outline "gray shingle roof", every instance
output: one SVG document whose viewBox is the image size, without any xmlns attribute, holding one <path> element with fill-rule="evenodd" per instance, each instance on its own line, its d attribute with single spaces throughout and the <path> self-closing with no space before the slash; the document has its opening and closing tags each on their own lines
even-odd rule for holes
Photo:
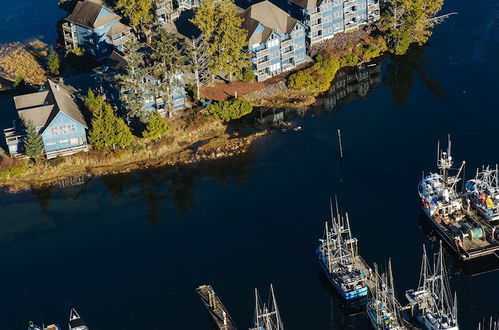
<svg viewBox="0 0 499 330">
<path fill-rule="evenodd" d="M 42 127 L 42 131 L 60 111 L 64 113 L 87 128 L 89 128 L 79 108 L 70 92 L 61 86 L 50 80 L 45 85 L 47 90 L 41 92 L 28 94 L 14 97 L 14 102 L 20 118 L 25 122 L 31 122 L 36 127 Z"/>
<path fill-rule="evenodd" d="M 121 19 L 120 17 L 114 13 L 97 18 L 102 9 L 103 5 L 100 1 L 90 0 L 86 0 L 84 1 L 79 1 L 76 5 L 73 11 L 66 19 L 66 20 L 79 25 L 89 28 L 97 28 L 102 26 L 113 21 Z"/>
<path fill-rule="evenodd" d="M 240 16 L 244 19 L 243 26 L 248 32 L 249 43 L 251 44 L 266 41 L 272 31 L 273 30 L 282 35 L 286 33 L 290 33 L 297 23 L 299 21 L 292 17 L 287 13 L 269 1 L 265 0 L 265 1 L 255 4 L 246 9 Z M 260 22 L 262 24 L 266 27 L 262 32 L 255 35 L 253 35 Z"/>
</svg>

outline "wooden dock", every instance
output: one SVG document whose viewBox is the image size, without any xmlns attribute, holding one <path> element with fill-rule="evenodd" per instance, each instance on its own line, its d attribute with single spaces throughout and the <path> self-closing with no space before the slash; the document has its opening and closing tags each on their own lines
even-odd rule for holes
<svg viewBox="0 0 499 330">
<path fill-rule="evenodd" d="M 196 292 L 200 298 L 202 302 L 208 311 L 213 321 L 217 327 L 221 330 L 235 330 L 237 329 L 232 319 L 225 308 L 220 299 L 216 294 L 213 288 L 209 285 L 200 285 L 196 290 Z"/>
</svg>

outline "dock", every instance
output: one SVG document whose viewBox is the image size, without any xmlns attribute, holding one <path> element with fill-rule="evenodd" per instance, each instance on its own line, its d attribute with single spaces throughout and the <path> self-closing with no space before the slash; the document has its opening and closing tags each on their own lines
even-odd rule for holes
<svg viewBox="0 0 499 330">
<path fill-rule="evenodd" d="M 237 329 L 233 321 L 220 299 L 215 292 L 211 285 L 200 285 L 196 290 L 196 292 L 200 298 L 203 304 L 208 311 L 214 323 L 218 329 L 223 330 L 235 330 Z"/>
</svg>

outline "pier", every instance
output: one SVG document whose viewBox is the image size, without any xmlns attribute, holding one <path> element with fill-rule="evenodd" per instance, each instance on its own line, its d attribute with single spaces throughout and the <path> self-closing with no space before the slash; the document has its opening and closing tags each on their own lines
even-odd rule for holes
<svg viewBox="0 0 499 330">
<path fill-rule="evenodd" d="M 208 311 L 213 321 L 219 330 L 235 330 L 237 329 L 226 309 L 217 295 L 211 285 L 202 285 L 195 289 L 202 302 Z"/>
</svg>

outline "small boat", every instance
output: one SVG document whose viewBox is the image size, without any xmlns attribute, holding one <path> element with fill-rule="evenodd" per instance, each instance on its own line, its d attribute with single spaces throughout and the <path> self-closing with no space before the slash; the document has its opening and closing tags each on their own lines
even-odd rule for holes
<svg viewBox="0 0 499 330">
<path fill-rule="evenodd" d="M 69 330 L 89 330 L 89 329 L 85 324 L 82 319 L 74 308 L 72 308 L 70 312 L 69 318 L 69 322 L 68 324 Z"/>
<path fill-rule="evenodd" d="M 332 219 L 332 227 L 328 228 L 328 222 L 325 223 L 325 231 L 324 238 L 320 240 L 320 244 L 317 249 L 317 253 L 321 267 L 328 280 L 340 295 L 347 301 L 358 299 L 367 296 L 368 291 L 368 287 L 366 282 L 369 268 L 358 254 L 357 239 L 352 237 L 347 212 L 344 217 L 338 214 L 335 218 L 331 211 Z"/>
<path fill-rule="evenodd" d="M 46 326 L 46 327 L 42 325 L 42 327 L 40 327 L 32 322 L 33 321 L 29 321 L 28 326 L 28 330 L 63 330 L 59 326 L 54 324 Z"/>
<path fill-rule="evenodd" d="M 401 308 L 395 297 L 395 293 L 390 259 L 388 262 L 388 269 L 386 273 L 379 275 L 377 266 L 375 263 L 374 280 L 374 288 L 370 295 L 369 300 L 366 306 L 366 311 L 372 327 L 377 330 L 399 330 L 408 329 L 401 317 L 400 312 Z"/>
<path fill-rule="evenodd" d="M 423 255 L 418 288 L 415 290 L 410 290 L 406 291 L 406 296 L 413 315 L 418 322 L 427 330 L 459 330 L 457 318 L 457 301 L 456 296 L 452 297 L 445 268 L 444 257 L 441 240 L 439 251 L 434 259 L 433 268 L 431 267 L 427 257 L 425 246 L 423 244 Z"/>
</svg>

